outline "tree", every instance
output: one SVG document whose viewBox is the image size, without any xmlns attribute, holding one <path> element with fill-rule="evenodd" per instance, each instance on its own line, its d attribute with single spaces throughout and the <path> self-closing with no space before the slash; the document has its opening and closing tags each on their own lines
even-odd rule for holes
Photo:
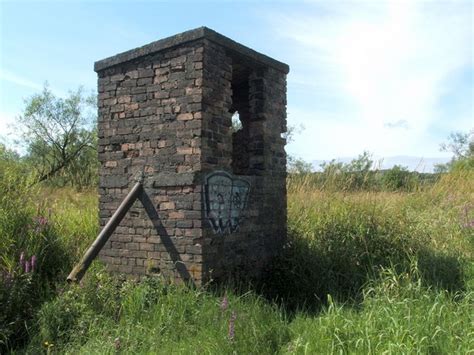
<svg viewBox="0 0 474 355">
<path fill-rule="evenodd" d="M 15 162 L 20 160 L 20 157 L 18 153 L 6 147 L 5 144 L 4 144 L 0 142 L 0 161 L 3 162 Z"/>
<path fill-rule="evenodd" d="M 92 112 L 91 108 L 95 106 L 95 96 L 84 97 L 82 87 L 71 93 L 65 98 L 59 98 L 53 95 L 46 84 L 43 91 L 25 100 L 25 109 L 19 120 L 24 129 L 23 138 L 28 150 L 27 159 L 33 164 L 38 175 L 38 182 L 47 180 L 64 173 L 85 155 L 90 155 L 89 150 L 96 149 L 95 144 L 96 136 L 92 127 L 96 117 Z"/>
<path fill-rule="evenodd" d="M 288 173 L 293 174 L 308 174 L 312 172 L 313 170 L 313 166 L 310 162 L 306 162 L 305 160 L 288 155 L 287 164 L 287 169 Z"/>
<path fill-rule="evenodd" d="M 374 175 L 372 171 L 373 161 L 369 152 L 365 151 L 356 158 L 352 160 L 348 163 L 338 162 L 334 159 L 329 162 L 325 162 L 319 165 L 323 171 L 322 171 L 321 176 L 325 186 L 329 186 L 342 190 L 355 190 L 370 187 L 375 183 L 373 182 Z"/>
<path fill-rule="evenodd" d="M 466 133 L 462 132 L 452 132 L 448 137 L 448 142 L 442 143 L 440 146 L 440 150 L 446 152 L 450 152 L 454 155 L 451 161 L 445 164 L 439 164 L 435 166 L 435 172 L 440 173 L 458 169 L 474 169 L 474 129 Z"/>
<path fill-rule="evenodd" d="M 470 156 L 474 155 L 474 130 L 470 130 L 472 131 L 466 133 L 460 132 L 452 132 L 448 138 L 448 142 L 440 144 L 441 151 L 450 152 L 454 154 L 454 159 L 458 160 L 459 159 L 467 158 Z"/>
<path fill-rule="evenodd" d="M 382 182 L 384 187 L 389 190 L 399 190 L 404 188 L 408 190 L 411 186 L 410 181 L 414 180 L 413 175 L 407 168 L 399 165 L 394 165 L 392 168 L 384 172 L 382 176 Z"/>
</svg>

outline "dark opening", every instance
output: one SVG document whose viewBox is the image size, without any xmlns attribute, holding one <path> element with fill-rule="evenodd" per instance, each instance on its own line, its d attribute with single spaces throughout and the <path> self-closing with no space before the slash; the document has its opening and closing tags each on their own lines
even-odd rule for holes
<svg viewBox="0 0 474 355">
<path fill-rule="evenodd" d="M 232 89 L 232 106 L 230 112 L 233 114 L 232 119 L 232 162 L 231 164 L 234 174 L 245 175 L 249 175 L 249 165 L 250 155 L 249 151 L 250 137 L 250 117 L 249 94 L 249 75 L 250 71 L 247 67 L 237 64 L 233 64 L 232 81 L 231 85 Z"/>
</svg>

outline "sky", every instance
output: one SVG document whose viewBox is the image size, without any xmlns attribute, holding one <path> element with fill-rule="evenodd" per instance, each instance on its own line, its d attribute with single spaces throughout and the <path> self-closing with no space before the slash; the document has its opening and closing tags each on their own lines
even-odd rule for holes
<svg viewBox="0 0 474 355">
<path fill-rule="evenodd" d="M 453 130 L 466 132 L 474 128 L 473 96 L 473 26 L 474 2 L 469 0 L 318 1 L 218 1 L 210 2 L 188 1 L 10 1 L 0 0 L 0 136 L 9 143 L 19 132 L 10 126 L 22 111 L 25 99 L 40 91 L 46 81 L 56 95 L 62 96 L 82 85 L 87 91 L 95 92 L 97 75 L 93 70 L 93 62 L 171 35 L 201 26 L 206 26 L 262 53 L 289 64 L 288 87 L 288 124 L 296 128 L 294 139 L 287 147 L 287 153 L 308 161 L 315 161 L 357 156 L 365 150 L 377 157 L 407 156 L 427 159 L 437 157 L 447 159 L 451 154 L 439 152 L 439 146 Z"/>
</svg>

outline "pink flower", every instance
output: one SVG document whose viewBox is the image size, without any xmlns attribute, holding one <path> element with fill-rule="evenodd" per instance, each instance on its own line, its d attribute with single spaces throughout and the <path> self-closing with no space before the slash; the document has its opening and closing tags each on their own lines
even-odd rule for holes
<svg viewBox="0 0 474 355">
<path fill-rule="evenodd" d="M 226 296 L 225 294 L 222 300 L 220 305 L 221 311 L 225 311 L 228 307 L 228 300 Z"/>
<path fill-rule="evenodd" d="M 34 272 L 35 272 L 36 268 L 37 259 L 36 255 L 33 255 L 31 258 L 31 271 Z"/>
<path fill-rule="evenodd" d="M 472 221 L 464 223 L 463 226 L 465 228 L 474 228 L 474 220 L 472 220 Z"/>
<path fill-rule="evenodd" d="M 47 218 L 42 216 L 38 216 L 36 219 L 38 225 L 43 226 L 45 226 L 48 222 Z"/>
<path fill-rule="evenodd" d="M 25 273 L 29 273 L 30 271 L 30 261 L 26 261 L 25 264 Z"/>
<path fill-rule="evenodd" d="M 231 317 L 229 323 L 229 329 L 228 336 L 230 341 L 233 342 L 235 337 L 235 321 L 237 317 L 236 312 L 234 311 L 232 311 Z"/>
<path fill-rule="evenodd" d="M 23 252 L 21 252 L 20 257 L 20 265 L 23 269 L 24 266 L 25 260 L 25 253 Z"/>
<path fill-rule="evenodd" d="M 35 219 L 35 227 L 34 229 L 35 233 L 39 233 L 43 231 L 47 226 L 48 222 L 48 219 L 45 217 L 41 216 L 37 216 Z"/>
</svg>

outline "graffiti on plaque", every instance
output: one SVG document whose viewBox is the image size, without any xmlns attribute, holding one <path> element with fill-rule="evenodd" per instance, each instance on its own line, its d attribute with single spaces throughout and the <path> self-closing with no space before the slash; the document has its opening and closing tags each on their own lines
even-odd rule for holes
<svg viewBox="0 0 474 355">
<path fill-rule="evenodd" d="M 206 216 L 215 234 L 227 234 L 232 233 L 238 230 L 244 208 L 245 208 L 250 187 L 249 182 L 239 178 L 234 177 L 229 173 L 222 171 L 216 171 L 207 176 L 204 188 L 205 196 L 205 204 Z"/>
</svg>

